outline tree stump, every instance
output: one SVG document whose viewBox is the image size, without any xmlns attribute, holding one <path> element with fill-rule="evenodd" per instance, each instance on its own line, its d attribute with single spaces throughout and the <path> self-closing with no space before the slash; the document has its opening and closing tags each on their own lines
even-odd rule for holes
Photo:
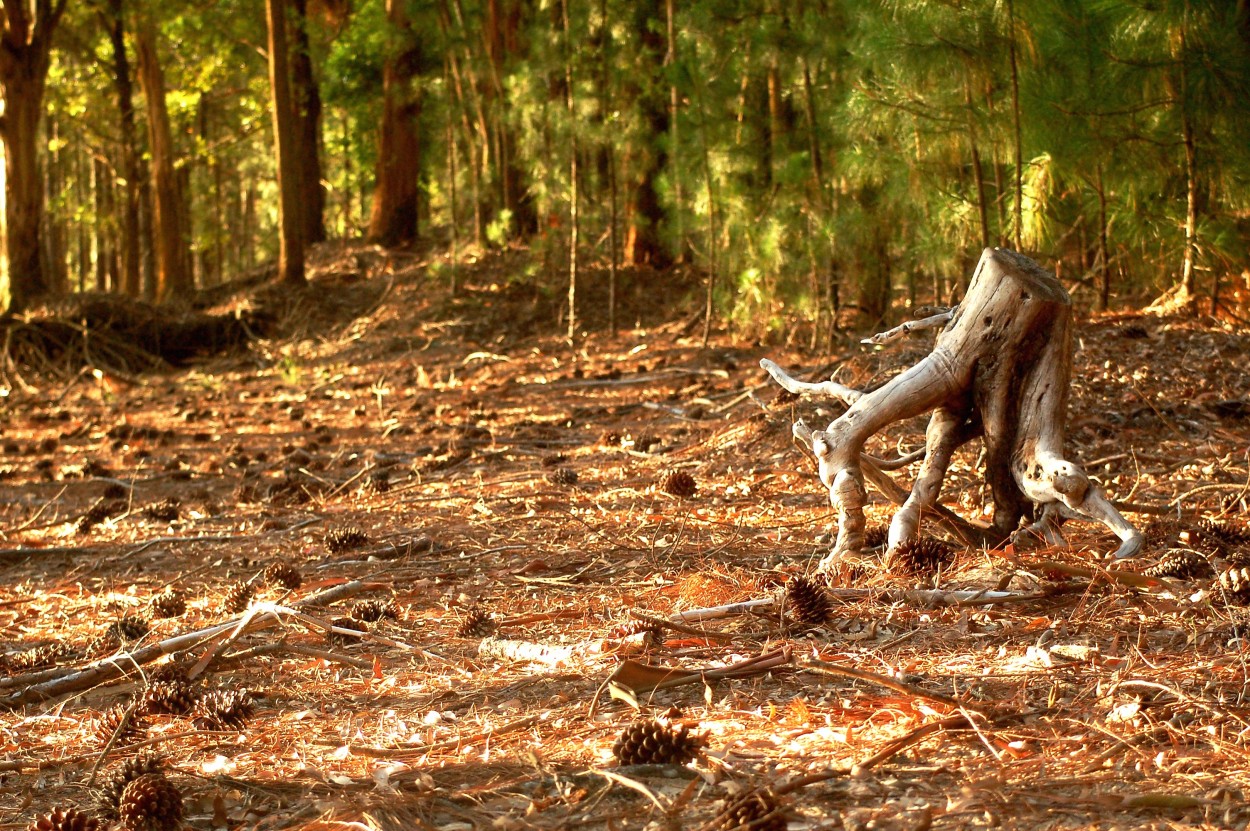
<svg viewBox="0 0 1250 831">
<path fill-rule="evenodd" d="M 816 455 L 821 479 L 839 513 L 839 532 L 834 548 L 819 567 L 829 572 L 844 555 L 860 552 L 864 540 L 865 468 L 873 481 L 889 489 L 893 482 L 863 450 L 865 441 L 888 424 L 931 411 L 924 458 L 910 494 L 893 517 L 888 536 L 889 552 L 918 534 L 921 516 L 926 512 L 941 515 L 968 542 L 1001 543 L 1019 529 L 1021 519 L 1033 519 L 1035 505 L 1042 512 L 1030 528 L 1053 542 L 1059 540 L 1058 525 L 1065 518 L 1083 518 L 1103 522 L 1121 541 L 1115 557 L 1133 557 L 1142 546 L 1142 534 L 1120 514 L 1080 467 L 1063 456 L 1064 427 L 1072 365 L 1071 302 L 1058 279 L 1027 257 L 1006 249 L 985 249 L 965 297 L 951 312 L 927 319 L 926 325 L 946 324 L 927 358 L 868 395 L 833 382 L 809 383 L 796 380 L 767 358 L 760 364 L 789 392 L 830 395 L 850 405 L 847 411 L 823 430 L 812 430 L 800 419 L 793 432 Z M 984 441 L 986 478 L 992 493 L 994 515 L 989 527 L 963 522 L 936 501 L 954 450 L 977 436 Z M 887 333 L 872 340 L 881 343 L 894 333 Z"/>
</svg>

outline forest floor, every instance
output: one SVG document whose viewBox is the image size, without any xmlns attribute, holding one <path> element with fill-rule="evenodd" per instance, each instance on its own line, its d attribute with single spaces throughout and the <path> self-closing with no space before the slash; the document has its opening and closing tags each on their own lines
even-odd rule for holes
<svg viewBox="0 0 1250 831">
<path fill-rule="evenodd" d="M 609 337 L 598 310 L 575 353 L 557 334 L 559 299 L 510 279 L 526 262 L 522 253 L 494 255 L 461 270 L 459 295 L 421 257 L 382 256 L 364 249 L 323 256 L 312 284 L 290 302 L 283 335 L 179 370 L 118 378 L 107 372 L 13 386 L 4 402 L 0 464 L 0 765 L 0 828 L 19 828 L 56 805 L 94 809 L 94 792 L 127 756 L 154 750 L 184 797 L 186 825 L 200 829 L 693 829 L 715 822 L 725 798 L 769 786 L 782 811 L 753 827 L 850 829 L 1007 828 L 1245 828 L 1250 820 L 1250 614 L 1215 582 L 1141 578 L 1170 545 L 1198 544 L 1202 516 L 1244 526 L 1250 478 L 1250 332 L 1176 318 L 1116 314 L 1079 323 L 1068 449 L 1115 499 L 1180 515 L 1179 538 L 1155 530 L 1141 559 L 1108 565 L 1117 542 L 1098 526 L 1069 523 L 1064 548 L 960 552 L 935 580 L 946 595 L 909 592 L 926 581 L 869 568 L 835 591 L 827 621 L 800 625 L 778 603 L 650 634 L 626 635 L 632 612 L 667 619 L 683 611 L 778 596 L 788 578 L 810 572 L 829 546 L 834 518 L 811 462 L 789 437 L 793 419 L 830 420 L 837 410 L 814 400 L 785 401 L 757 365 L 761 357 L 862 388 L 877 385 L 928 353 L 931 333 L 879 350 L 848 340 L 823 356 L 719 336 L 703 350 L 698 329 L 647 275 L 625 275 L 621 334 Z M 612 746 L 638 712 L 688 723 L 706 745 L 690 765 L 617 765 Z M 251 708 L 141 715 L 102 758 L 113 725 L 103 714 L 136 698 L 152 674 L 197 678 L 162 706 L 177 712 L 212 690 L 249 690 Z M 943 501 L 968 517 L 984 511 L 975 447 L 959 453 Z M 922 446 L 924 422 L 896 424 L 868 446 L 883 458 Z M 185 614 L 155 618 L 150 601 L 172 586 L 188 600 Z M 692 475 L 698 490 L 688 498 L 665 493 L 660 479 L 674 469 Z M 323 627 L 382 612 L 358 639 Z M 272 563 L 293 565 L 303 577 L 298 589 L 274 586 Z M 875 496 L 869 522 L 887 521 L 891 506 Z M 167 671 L 151 659 L 176 648 L 180 661 Z M 602 310 L 603 294 L 587 284 L 585 308 Z M 713 671 L 766 656 L 728 679 Z M 1008 592 L 997 604 L 957 590 Z M 907 487 L 916 466 L 893 474 Z"/>
</svg>

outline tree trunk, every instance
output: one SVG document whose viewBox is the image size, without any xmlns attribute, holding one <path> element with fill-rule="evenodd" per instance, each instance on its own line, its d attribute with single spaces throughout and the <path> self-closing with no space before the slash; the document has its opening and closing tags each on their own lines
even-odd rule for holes
<svg viewBox="0 0 1250 831">
<path fill-rule="evenodd" d="M 114 181 L 109 166 L 104 160 L 96 159 L 93 162 L 93 173 L 96 221 L 94 225 L 96 255 L 96 282 L 99 290 L 117 293 L 120 289 L 120 275 L 116 227 L 107 219 L 115 216 L 117 208 Z"/>
<path fill-rule="evenodd" d="M 140 191 L 143 175 L 138 144 L 131 72 L 124 39 L 123 0 L 110 0 L 106 12 L 102 12 L 103 23 L 108 35 L 112 52 L 112 75 L 119 113 L 120 137 L 120 171 L 124 187 L 124 200 L 120 224 L 121 292 L 132 297 L 137 297 L 142 293 L 140 223 Z"/>
<path fill-rule="evenodd" d="M 421 151 L 419 120 L 421 109 L 421 93 L 415 83 L 420 55 L 420 43 L 405 10 L 403 0 L 387 0 L 387 14 L 390 25 L 401 38 L 404 45 L 400 51 L 386 60 L 383 70 L 383 115 L 379 131 L 377 171 L 368 236 L 369 241 L 390 247 L 409 244 L 417 240 Z"/>
<path fill-rule="evenodd" d="M 291 56 L 292 81 L 299 139 L 299 157 L 302 168 L 301 178 L 304 240 L 307 245 L 326 240 L 325 213 L 326 192 L 323 181 L 320 146 L 321 138 L 322 104 L 313 66 L 308 29 L 307 0 L 293 0 L 295 15 L 294 41 Z"/>
<path fill-rule="evenodd" d="M 48 212 L 42 223 L 44 249 L 42 263 L 49 296 L 61 296 L 68 291 L 68 224 L 58 212 Z M 49 149 L 44 167 L 44 205 L 56 204 L 64 186 L 67 147 L 61 141 L 60 125 L 56 119 L 49 117 L 46 131 L 49 141 Z"/>
<path fill-rule="evenodd" d="M 498 164 L 504 207 L 511 212 L 514 231 L 520 237 L 532 236 L 538 231 L 538 219 L 532 197 L 525 180 L 525 173 L 515 148 L 516 140 L 510 121 L 510 98 L 504 87 L 504 79 L 510 67 L 511 58 L 521 50 L 519 35 L 524 18 L 525 0 L 487 0 L 485 25 L 483 35 L 491 72 L 491 82 L 487 90 L 488 96 L 497 102 L 495 133 L 497 147 L 496 160 Z"/>
<path fill-rule="evenodd" d="M 843 556 L 855 556 L 864 545 L 865 474 L 888 492 L 899 487 L 862 453 L 865 441 L 887 425 L 932 410 L 924 460 L 912 490 L 892 520 L 888 541 L 890 552 L 917 536 L 921 514 L 936 514 L 970 542 L 999 543 L 1010 535 L 1035 503 L 1044 510 L 1034 527 L 1055 541 L 1059 516 L 1086 518 L 1102 522 L 1122 540 L 1116 557 L 1135 556 L 1143 538 L 1118 512 L 1080 468 L 1063 457 L 1064 429 L 1072 363 L 1071 304 L 1060 282 L 1027 257 L 1002 249 L 985 249 L 966 296 L 956 308 L 924 321 L 928 326 L 945 324 L 929 356 L 874 392 L 864 394 L 831 381 L 818 384 L 798 382 L 769 360 L 760 362 L 779 384 L 792 393 L 820 393 L 842 399 L 850 408 L 823 431 L 813 431 L 799 420 L 793 431 L 816 454 L 821 478 L 839 512 L 839 533 L 835 547 L 820 565 L 822 572 L 835 570 Z M 980 435 L 986 451 L 986 476 L 996 510 L 991 527 L 979 527 L 958 518 L 936 500 L 954 449 Z M 906 333 L 900 329 L 871 339 L 879 344 Z"/>
<path fill-rule="evenodd" d="M 661 239 L 666 216 L 659 198 L 658 181 L 669 167 L 666 140 L 670 131 L 670 102 L 661 94 L 659 84 L 652 83 L 645 86 L 638 93 L 643 124 L 646 129 L 645 143 L 641 153 L 641 165 L 627 211 L 629 220 L 624 249 L 624 260 L 630 264 L 647 263 L 659 269 L 671 265 L 672 257 Z M 636 5 L 635 29 L 639 32 L 643 64 L 658 67 L 665 65 L 667 49 L 666 40 L 662 32 L 666 31 L 665 11 L 659 0 Z"/>
<path fill-rule="evenodd" d="M 64 11 L 66 0 L 35 3 L 33 20 L 26 2 L 7 2 L 0 5 L 0 88 L 3 92 L 4 112 L 0 119 L 0 136 L 5 152 L 5 230 L 11 312 L 19 312 L 45 298 L 53 289 L 42 267 L 40 224 L 43 213 L 43 183 L 38 160 L 38 132 L 50 59 L 51 37 Z"/>
<path fill-rule="evenodd" d="M 157 303 L 185 297 L 192 287 L 192 270 L 183 200 L 174 163 L 174 149 L 165 95 L 164 77 L 156 49 L 156 36 L 151 24 L 145 22 L 139 26 L 136 35 L 136 51 L 139 77 L 147 104 L 149 142 L 151 155 L 152 189 L 154 199 L 152 231 L 156 257 L 154 296 Z"/>
<path fill-rule="evenodd" d="M 1096 183 L 1099 207 L 1099 234 L 1097 254 L 1100 290 L 1099 295 L 1099 310 L 1106 311 L 1109 307 L 1111 288 L 1111 271 L 1109 259 L 1107 205 L 1107 199 L 1103 176 L 1103 168 L 1100 163 L 1097 167 L 1097 176 Z"/>
<path fill-rule="evenodd" d="M 299 155 L 299 136 L 295 119 L 295 107 L 292 97 L 289 66 L 289 46 L 286 30 L 286 0 L 266 0 L 270 83 L 275 152 L 280 203 L 280 233 L 279 280 L 290 285 L 303 285 L 306 281 L 303 231 L 304 227 L 303 209 L 302 165 Z"/>
<path fill-rule="evenodd" d="M 577 280 L 579 268 L 578 251 L 580 228 L 579 203 L 578 141 L 574 127 L 570 147 L 569 166 L 570 188 L 570 215 L 568 281 L 568 318 L 567 337 L 570 344 L 576 345 L 577 309 Z M 561 0 L 561 13 L 565 55 L 565 102 L 571 125 L 575 120 L 573 57 L 568 0 Z"/>
<path fill-rule="evenodd" d="M 1018 64 L 1014 0 L 1006 0 L 1009 24 L 1008 41 L 1011 76 L 1011 94 L 1013 121 L 1014 187 L 1014 243 L 1016 250 L 1022 250 L 1022 234 L 1023 228 L 1022 205 L 1023 195 L 1022 178 L 1023 174 L 1021 112 L 1019 89 Z"/>
</svg>

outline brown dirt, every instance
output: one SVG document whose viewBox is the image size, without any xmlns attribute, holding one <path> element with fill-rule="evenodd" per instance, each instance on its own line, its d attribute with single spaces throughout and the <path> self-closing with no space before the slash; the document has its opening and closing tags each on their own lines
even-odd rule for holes
<svg viewBox="0 0 1250 831">
<path fill-rule="evenodd" d="M 327 265 L 312 286 L 282 309 L 288 338 L 254 343 L 247 352 L 136 380 L 104 374 L 11 390 L 3 409 L 0 520 L 0 654 L 61 642 L 81 650 L 113 621 L 146 613 L 148 600 L 172 584 L 190 601 L 185 616 L 158 620 L 136 649 L 234 617 L 221 607 L 230 586 L 285 561 L 299 567 L 302 587 L 257 592 L 253 610 L 276 609 L 280 625 L 227 632 L 189 650 L 191 660 L 220 649 L 205 686 L 253 691 L 255 712 L 242 731 L 198 731 L 188 716 L 152 715 L 139 739 L 166 755 L 192 828 L 697 828 L 743 786 L 833 770 L 832 778 L 795 790 L 785 800 L 800 828 L 1246 828 L 1250 734 L 1247 610 L 1208 585 L 1067 576 L 1046 563 L 1088 564 L 1116 542 L 1093 525 L 1068 525 L 1070 548 L 1024 552 L 963 552 L 939 584 L 948 589 L 1006 588 L 1044 598 L 1004 604 L 925 607 L 899 593 L 917 584 L 870 568 L 834 602 L 832 620 L 803 628 L 771 611 L 703 624 L 729 640 L 668 630 L 657 644 L 609 636 L 634 610 L 657 616 L 773 594 L 789 576 L 810 570 L 828 543 L 832 518 L 824 493 L 788 426 L 798 414 L 819 422 L 837 414 L 818 402 L 783 402 L 756 364 L 763 355 L 813 372 L 839 365 L 839 380 L 865 388 L 877 385 L 927 352 L 928 335 L 877 352 L 848 341 L 837 355 L 813 357 L 721 336 L 708 351 L 684 334 L 691 322 L 629 274 L 616 339 L 598 329 L 573 351 L 553 334 L 559 296 L 517 286 L 518 253 L 484 259 L 464 271 L 464 294 L 449 298 L 420 257 L 388 257 L 365 249 Z M 1250 332 L 1140 314 L 1103 317 L 1080 325 L 1068 444 L 1117 499 L 1245 524 Z M 19 827 L 55 805 L 89 807 L 96 718 L 141 688 L 141 672 L 0 713 L 0 826 Z M 638 697 L 653 714 L 675 706 L 707 733 L 707 753 L 688 768 L 614 767 L 611 745 L 635 713 L 606 693 L 595 695 L 626 657 L 653 665 L 709 670 L 788 646 L 792 662 L 770 674 L 674 687 Z M 351 595 L 334 604 L 296 610 L 325 623 L 347 615 L 354 601 L 393 600 L 399 618 L 381 617 L 362 641 L 343 635 L 328 641 L 315 622 L 286 610 L 319 591 L 343 587 Z M 975 474 L 975 448 L 960 453 L 944 501 L 967 516 L 989 501 Z M 879 456 L 917 448 L 923 422 L 896 425 L 868 448 Z M 690 499 L 663 493 L 657 484 L 667 470 L 692 473 L 699 489 Z M 457 634 L 472 609 L 495 616 L 495 641 Z M 816 673 L 812 658 L 881 675 L 856 679 Z M 29 685 L 0 670 L 0 701 L 23 701 Z M 107 491 L 116 501 L 94 525 L 81 521 Z M 533 660 L 508 659 L 505 641 L 530 641 Z M 1141 571 L 1163 552 L 1155 548 L 1131 567 Z M 118 744 L 102 768 L 134 752 Z M 886 519 L 887 503 L 871 506 L 871 519 Z"/>
</svg>

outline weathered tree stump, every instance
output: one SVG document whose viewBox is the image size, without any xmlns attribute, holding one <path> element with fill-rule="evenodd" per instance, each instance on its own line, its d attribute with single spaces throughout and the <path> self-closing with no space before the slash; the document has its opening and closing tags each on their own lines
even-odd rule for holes
<svg viewBox="0 0 1250 831">
<path fill-rule="evenodd" d="M 830 395 L 849 405 L 849 409 L 824 430 L 812 430 L 801 420 L 794 424 L 794 434 L 816 454 L 821 479 L 839 513 L 839 532 L 833 551 L 821 562 L 821 571 L 830 571 L 843 555 L 860 552 L 864 540 L 865 468 L 874 483 L 892 486 L 873 459 L 863 455 L 864 441 L 889 424 L 930 411 L 925 455 L 912 490 L 892 519 L 887 541 L 890 552 L 918 534 L 922 513 L 936 513 L 966 540 L 996 544 L 1008 539 L 1039 506 L 1042 512 L 1030 528 L 1058 541 L 1058 525 L 1063 518 L 1084 518 L 1102 522 L 1122 540 L 1115 557 L 1133 557 L 1143 544 L 1140 532 L 1126 521 L 1079 466 L 1063 457 L 1064 425 L 1072 365 L 1071 303 L 1059 280 L 1028 258 L 1007 249 L 985 249 L 965 297 L 953 310 L 907 327 L 945 325 L 928 357 L 868 395 L 833 382 L 809 383 L 796 380 L 767 358 L 760 364 L 789 392 Z M 986 478 L 992 493 L 994 516 L 988 527 L 962 521 L 936 502 L 954 450 L 977 436 L 984 442 Z M 894 338 L 893 331 L 871 340 L 878 343 Z"/>
</svg>

